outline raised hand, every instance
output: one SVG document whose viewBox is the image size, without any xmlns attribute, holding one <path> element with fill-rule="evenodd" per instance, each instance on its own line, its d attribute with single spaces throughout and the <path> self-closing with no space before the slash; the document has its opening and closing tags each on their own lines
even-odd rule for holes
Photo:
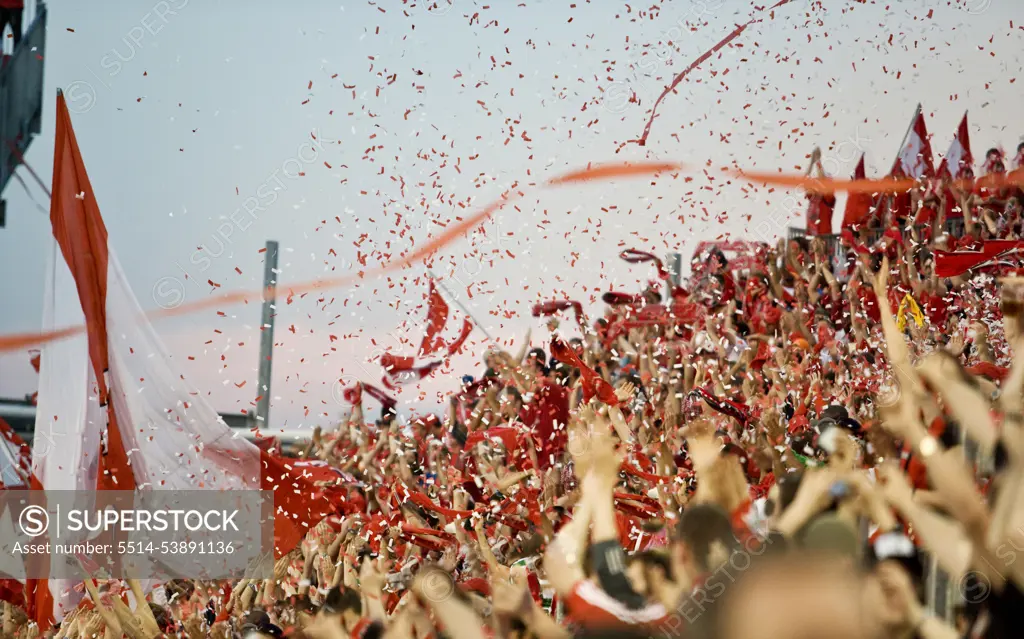
<svg viewBox="0 0 1024 639">
<path fill-rule="evenodd" d="M 96 639 L 104 633 L 105 624 L 101 615 L 95 611 L 83 619 L 83 624 L 79 636 L 83 639 Z"/>
<path fill-rule="evenodd" d="M 901 508 L 913 502 L 913 489 L 904 473 L 894 464 L 884 464 L 876 467 L 882 494 L 889 503 L 897 508 Z"/>
<path fill-rule="evenodd" d="M 636 391 L 635 386 L 629 382 L 622 382 L 615 390 L 615 397 L 622 403 L 626 403 L 634 398 Z"/>
</svg>

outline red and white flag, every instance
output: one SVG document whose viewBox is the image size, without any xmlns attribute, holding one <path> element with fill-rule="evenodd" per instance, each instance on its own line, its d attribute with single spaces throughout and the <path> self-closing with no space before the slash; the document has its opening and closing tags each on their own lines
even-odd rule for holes
<svg viewBox="0 0 1024 639">
<path fill-rule="evenodd" d="M 34 450 L 33 472 L 45 490 L 275 490 L 275 556 L 286 554 L 325 516 L 330 504 L 296 473 L 231 430 L 201 394 L 172 365 L 167 350 L 146 318 L 113 251 L 74 133 L 65 100 L 60 94 L 57 101 L 53 178 L 50 216 L 54 239 L 44 295 L 44 330 L 86 324 L 86 332 L 44 345 L 41 350 L 38 405 L 35 429 L 35 441 L 58 443 Z M 30 613 L 44 631 L 74 607 L 82 597 L 67 580 L 51 580 L 40 587 L 28 588 Z"/>
<path fill-rule="evenodd" d="M 893 178 L 910 178 L 935 177 L 935 172 L 932 153 L 921 105 L 918 105 L 910 127 L 904 139 L 899 153 L 889 174 Z M 892 219 L 910 219 L 912 215 L 912 200 L 910 191 L 893 194 L 890 205 Z"/>
<path fill-rule="evenodd" d="M 890 175 L 897 177 L 908 177 L 912 178 L 931 177 L 935 176 L 932 152 L 923 113 L 919 104 L 913 120 Z"/>
<path fill-rule="evenodd" d="M 400 385 L 415 383 L 427 377 L 442 364 L 444 360 L 437 360 L 425 363 L 418 362 L 416 358 L 405 356 L 396 356 L 390 353 L 384 353 L 379 360 L 385 372 L 382 382 L 389 390 L 394 390 Z"/>
<path fill-rule="evenodd" d="M 966 112 L 962 119 L 949 149 L 936 171 L 937 177 L 960 179 L 965 169 L 973 167 L 974 162 L 970 147 L 968 123 Z"/>
</svg>

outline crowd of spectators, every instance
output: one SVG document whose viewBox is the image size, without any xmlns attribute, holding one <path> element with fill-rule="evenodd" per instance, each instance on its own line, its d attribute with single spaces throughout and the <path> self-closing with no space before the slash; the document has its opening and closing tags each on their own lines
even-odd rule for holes
<svg viewBox="0 0 1024 639">
<path fill-rule="evenodd" d="M 525 338 L 519 352 L 489 351 L 482 375 L 464 378 L 443 415 L 400 422 L 390 408 L 372 421 L 356 388 L 352 410 L 337 426 L 318 430 L 298 457 L 323 473 L 317 482 L 337 511 L 311 530 L 302 544 L 276 562 L 273 578 L 232 582 L 172 581 L 147 595 L 139 583 L 86 582 L 91 597 L 52 632 L 59 637 L 249 636 L 338 638 L 635 636 L 738 639 L 919 639 L 1020 637 L 1024 629 L 1024 563 L 1014 561 L 1024 541 L 1024 385 L 1023 281 L 1003 264 L 940 279 L 935 270 L 935 251 L 973 248 L 992 238 L 1021 238 L 1021 193 L 1014 190 L 959 190 L 939 181 L 908 194 L 909 206 L 880 197 L 870 222 L 831 238 L 809 235 L 757 246 L 739 268 L 720 247 L 695 256 L 686 284 L 671 286 L 659 278 L 640 294 L 610 292 L 603 317 L 588 319 L 572 300 L 552 300 L 533 309 L 545 323 L 543 340 Z M 945 573 L 955 596 L 949 616 L 927 610 L 929 564 Z M 3 636 L 28 637 L 38 634 L 17 607 L 5 604 Z M 986 159 L 985 172 L 1006 170 L 999 153 Z M 812 198 L 809 219 L 830 203 Z"/>
</svg>

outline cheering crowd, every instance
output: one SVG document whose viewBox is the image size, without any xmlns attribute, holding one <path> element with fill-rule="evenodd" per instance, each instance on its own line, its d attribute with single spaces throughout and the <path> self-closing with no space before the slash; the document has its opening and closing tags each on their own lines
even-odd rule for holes
<svg viewBox="0 0 1024 639">
<path fill-rule="evenodd" d="M 376 422 L 369 418 L 362 385 L 346 393 L 353 410 L 338 426 L 319 430 L 294 462 L 306 469 L 335 510 L 274 566 L 273 577 L 228 583 L 176 580 L 147 594 L 140 583 L 85 582 L 90 597 L 51 632 L 58 637 L 367 637 L 424 638 L 615 636 L 743 639 L 1020 637 L 1024 624 L 1024 563 L 1014 561 L 1024 539 L 1024 375 L 1023 286 L 1006 260 L 991 260 L 951 276 L 938 276 L 938 258 L 981 249 L 988 240 L 1022 238 L 1021 193 L 1014 188 L 963 190 L 937 180 L 905 195 L 875 197 L 864 222 L 830 237 L 833 197 L 811 196 L 806 235 L 775 244 L 719 243 L 694 255 L 689 281 L 676 286 L 656 256 L 628 249 L 621 258 L 660 275 L 641 293 L 608 292 L 603 317 L 587 318 L 580 302 L 553 299 L 532 309 L 549 334 L 524 341 L 519 352 L 491 350 L 482 375 L 465 378 L 443 414 L 403 421 L 387 402 Z M 926 567 L 933 562 L 949 577 L 954 593 L 952 623 L 931 615 L 926 606 Z M 6 603 L 3 637 L 39 636 L 19 607 Z M 986 158 L 985 173 L 1007 170 L 997 150 Z"/>
</svg>

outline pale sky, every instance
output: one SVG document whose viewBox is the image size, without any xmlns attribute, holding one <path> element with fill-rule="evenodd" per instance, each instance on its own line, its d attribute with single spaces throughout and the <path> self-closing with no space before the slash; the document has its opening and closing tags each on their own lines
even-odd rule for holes
<svg viewBox="0 0 1024 639">
<path fill-rule="evenodd" d="M 671 77 L 752 15 L 750 0 L 680 0 L 630 5 L 615 0 L 374 2 L 196 0 L 73 2 L 49 2 L 43 130 L 25 157 L 47 183 L 51 174 L 55 91 L 64 88 L 86 165 L 116 252 L 143 307 L 157 309 L 261 284 L 264 241 L 281 242 L 280 286 L 372 267 L 424 242 L 444 224 L 492 200 L 514 181 L 524 185 L 594 162 L 654 158 L 765 170 L 802 171 L 813 146 L 821 145 L 827 171 L 846 177 L 866 150 L 869 175 L 880 175 L 892 164 L 916 103 L 922 102 L 936 155 L 945 153 L 960 117 L 969 109 L 974 156 L 995 145 L 1012 152 L 1022 135 L 1024 4 L 1018 0 L 890 0 L 878 3 L 795 0 L 746 32 L 699 68 L 662 104 L 646 148 L 618 144 L 640 135 L 653 102 Z M 801 196 L 725 182 L 697 173 L 691 179 L 632 180 L 537 191 L 497 215 L 483 233 L 447 246 L 432 265 L 492 335 L 517 347 L 532 326 L 535 346 L 544 344 L 544 331 L 529 314 L 534 301 L 556 297 L 577 299 L 595 313 L 601 291 L 637 289 L 654 271 L 616 258 L 622 248 L 689 254 L 698 241 L 723 235 L 771 240 L 804 216 Z M 341 413 L 336 380 L 379 382 L 380 366 L 366 360 L 383 348 L 410 355 L 424 330 L 425 266 L 279 305 L 271 418 L 274 427 L 326 424 Z M 259 307 L 236 305 L 155 323 L 181 370 L 223 413 L 251 409 L 256 392 Z M 7 227 L 0 230 L 0 333 L 40 330 L 45 264 L 53 242 L 48 220 L 13 179 L 7 189 Z M 404 412 L 437 409 L 437 395 L 456 388 L 460 375 L 477 373 L 487 339 L 474 331 L 470 349 L 445 372 L 399 396 Z M 0 355 L 0 396 L 19 397 L 37 387 L 27 354 Z M 46 197 L 21 168 L 32 197 L 48 208 Z"/>
</svg>

